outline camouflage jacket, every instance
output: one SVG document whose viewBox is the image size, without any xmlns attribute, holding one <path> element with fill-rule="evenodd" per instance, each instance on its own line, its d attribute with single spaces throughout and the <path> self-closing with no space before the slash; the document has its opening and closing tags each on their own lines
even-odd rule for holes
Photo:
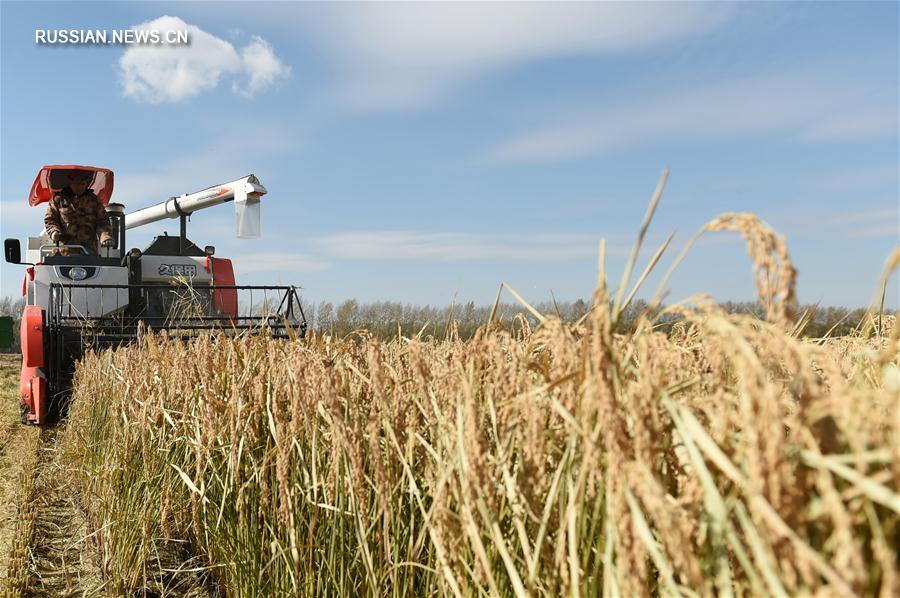
<svg viewBox="0 0 900 598">
<path fill-rule="evenodd" d="M 110 221 L 105 208 L 97 196 L 90 190 L 77 197 L 68 189 L 64 189 L 50 200 L 44 220 L 45 228 L 48 235 L 59 232 L 59 244 L 84 245 L 94 256 L 99 254 L 98 234 L 101 241 L 112 238 L 112 230 Z M 64 249 L 62 253 L 70 253 Z"/>
</svg>

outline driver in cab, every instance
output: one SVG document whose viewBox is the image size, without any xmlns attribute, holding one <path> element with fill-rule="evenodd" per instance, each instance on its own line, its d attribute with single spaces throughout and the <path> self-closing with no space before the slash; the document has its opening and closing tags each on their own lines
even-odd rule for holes
<svg viewBox="0 0 900 598">
<path fill-rule="evenodd" d="M 94 174 L 87 171 L 71 171 L 68 176 L 68 185 L 50 199 L 44 221 L 46 233 L 56 245 L 79 245 L 85 247 L 90 255 L 99 255 L 99 246 L 114 247 L 111 224 L 105 208 L 100 200 L 89 187 Z M 76 248 L 62 247 L 56 250 L 61 254 L 80 253 Z"/>
</svg>

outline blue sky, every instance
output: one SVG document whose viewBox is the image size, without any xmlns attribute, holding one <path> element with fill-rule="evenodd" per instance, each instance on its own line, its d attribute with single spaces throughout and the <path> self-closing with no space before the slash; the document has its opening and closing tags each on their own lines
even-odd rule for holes
<svg viewBox="0 0 900 598">
<path fill-rule="evenodd" d="M 679 231 L 662 271 L 694 232 L 722 212 L 751 211 L 785 235 L 798 272 L 800 302 L 855 306 L 868 304 L 887 257 L 900 240 L 898 3 L 364 4 L 199 2 L 60 3 L 3 1 L 0 59 L 0 234 L 21 239 L 41 229 L 43 209 L 27 207 L 26 194 L 37 171 L 44 163 L 78 163 L 109 167 L 117 173 L 116 197 L 129 211 L 254 172 L 269 190 L 262 204 L 263 236 L 255 240 L 234 239 L 233 208 L 224 205 L 193 216 L 190 239 L 234 259 L 240 283 L 298 283 L 310 301 L 390 300 L 421 304 L 490 303 L 502 280 L 531 300 L 588 298 L 596 281 L 598 240 L 607 239 L 610 278 L 617 282 L 660 171 L 668 164 L 672 175 L 648 237 L 644 261 L 672 229 Z M 720 301 L 754 298 L 753 273 L 742 242 L 734 233 L 714 233 L 695 247 L 669 283 L 671 301 L 705 291 Z M 192 46 L 179 48 L 109 45 L 37 45 L 34 29 L 125 29 L 145 24 L 191 28 Z M 131 231 L 129 246 L 142 247 L 160 232 L 177 233 L 176 220 Z M 22 267 L 0 265 L 0 295 L 18 295 Z M 888 299 L 898 305 L 896 275 Z"/>
</svg>

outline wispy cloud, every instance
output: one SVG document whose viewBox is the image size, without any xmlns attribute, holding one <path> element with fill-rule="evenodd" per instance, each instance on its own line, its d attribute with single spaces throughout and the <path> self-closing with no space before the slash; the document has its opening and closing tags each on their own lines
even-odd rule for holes
<svg viewBox="0 0 900 598">
<path fill-rule="evenodd" d="M 573 114 L 566 114 L 499 144 L 486 152 L 485 160 L 494 163 L 533 163 L 557 161 L 637 146 L 650 142 L 735 137 L 757 137 L 773 133 L 794 138 L 813 139 L 837 139 L 850 137 L 897 136 L 897 127 L 889 128 L 891 118 L 896 123 L 896 110 L 870 101 L 873 85 L 882 87 L 886 84 L 850 85 L 837 84 L 829 73 L 799 71 L 785 74 L 761 74 L 741 79 L 712 84 L 650 100 L 621 97 L 596 103 Z"/>
<path fill-rule="evenodd" d="M 786 235 L 789 241 L 794 237 L 827 235 L 829 239 L 893 238 L 900 243 L 900 197 L 892 200 L 873 202 L 854 202 L 853 206 L 846 209 L 814 209 L 792 207 L 770 213 L 773 224 L 778 231 Z"/>
<path fill-rule="evenodd" d="M 893 237 L 895 240 L 900 241 L 900 220 L 895 219 L 894 222 L 888 222 L 860 228 L 852 229 L 847 232 L 847 238 L 886 238 Z"/>
<path fill-rule="evenodd" d="M 824 213 L 821 218 L 822 223 L 834 226 L 843 226 L 862 223 L 892 222 L 896 228 L 900 219 L 900 198 L 890 203 L 862 206 L 851 209 L 834 212 Z"/>
<path fill-rule="evenodd" d="M 325 254 L 340 258 L 383 261 L 466 261 L 489 260 L 529 261 L 562 261 L 596 256 L 599 238 L 589 235 L 543 234 L 493 235 L 452 232 L 382 231 L 337 234 L 312 238 L 311 244 Z M 613 249 L 612 253 L 624 253 L 625 247 Z"/>
<path fill-rule="evenodd" d="M 726 22 L 735 12 L 734 7 L 724 4 L 644 3 L 567 3 L 564 10 L 555 3 L 360 3 L 320 6 L 305 12 L 302 26 L 339 68 L 339 97 L 348 105 L 364 108 L 401 109 L 423 105 L 468 81 L 498 69 L 545 57 L 626 52 L 647 49 L 708 32 Z"/>
<path fill-rule="evenodd" d="M 900 181 L 900 165 L 895 162 L 891 164 L 860 166 L 829 172 L 815 178 L 812 185 L 817 189 L 830 190 L 837 188 L 847 188 L 856 189 L 866 186 L 877 186 L 892 185 L 895 189 Z"/>
<path fill-rule="evenodd" d="M 892 238 L 895 242 L 900 243 L 900 198 L 896 198 L 891 204 L 875 206 L 849 210 L 831 215 L 827 221 L 830 226 L 840 231 L 843 238 Z"/>
<path fill-rule="evenodd" d="M 275 154 L 296 149 L 297 140 L 284 125 L 262 120 L 245 120 L 223 132 L 209 136 L 208 141 L 182 154 L 173 155 L 170 159 L 160 162 L 141 170 L 127 169 L 116 173 L 116 200 L 125 204 L 128 211 L 162 201 L 170 197 L 201 190 L 209 186 L 233 180 L 249 174 L 253 169 L 265 164 Z M 247 135 L 246 130 L 253 130 L 253 135 Z"/>
<path fill-rule="evenodd" d="M 805 132 L 804 137 L 811 140 L 845 141 L 864 138 L 897 136 L 900 125 L 900 114 L 896 106 L 889 108 L 847 112 L 827 117 L 815 123 Z"/>
<path fill-rule="evenodd" d="M 259 252 L 255 253 L 237 254 L 229 257 L 233 260 L 236 273 L 241 274 L 251 274 L 276 272 L 281 274 L 317 272 L 328 269 L 331 265 L 328 261 L 318 258 L 297 253 L 273 252 Z"/>
<path fill-rule="evenodd" d="M 29 205 L 25 197 L 18 201 L 0 201 L 0 227 L 6 235 L 19 235 L 23 233 L 36 234 L 43 228 L 43 222 L 44 210 L 40 207 L 33 207 Z"/>
<path fill-rule="evenodd" d="M 136 25 L 133 29 L 165 31 L 189 30 L 190 45 L 155 44 L 151 45 L 131 45 L 118 62 L 124 96 L 150 103 L 179 102 L 216 88 L 224 77 L 233 78 L 232 90 L 248 97 L 269 87 L 279 78 L 286 76 L 291 71 L 275 54 L 271 46 L 260 37 L 254 36 L 249 44 L 239 51 L 230 43 L 174 16 L 164 16 Z"/>
</svg>

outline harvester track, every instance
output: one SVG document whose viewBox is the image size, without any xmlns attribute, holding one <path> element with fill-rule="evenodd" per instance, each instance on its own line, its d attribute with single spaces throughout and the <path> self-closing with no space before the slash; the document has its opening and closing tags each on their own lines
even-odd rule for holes
<svg viewBox="0 0 900 598">
<path fill-rule="evenodd" d="M 66 428 L 64 423 L 39 428 L 20 424 L 18 416 L 18 379 L 21 360 L 19 356 L 0 354 L 0 597 L 30 596 L 39 597 L 112 595 L 110 582 L 104 580 L 98 537 L 89 525 L 83 497 L 58 448 Z M 177 549 L 162 549 L 156 571 L 147 571 L 151 586 L 134 594 L 147 596 L 206 597 L 220 594 L 209 579 L 200 572 L 178 570 L 193 561 L 183 545 Z"/>
<path fill-rule="evenodd" d="M 78 504 L 79 494 L 72 484 L 72 478 L 59 458 L 58 441 L 61 435 L 61 425 L 41 429 L 31 506 L 34 516 L 30 542 L 28 569 L 28 582 L 24 592 L 24 596 L 63 596 L 68 595 L 89 596 L 103 594 L 103 583 L 98 564 L 97 554 L 85 515 Z"/>
<path fill-rule="evenodd" d="M 33 486 L 38 459 L 38 447 L 40 443 L 40 431 L 36 428 L 25 427 L 18 423 L 18 388 L 21 359 L 18 355 L 0 354 L 0 596 L 21 596 L 28 579 L 29 546 L 33 521 L 31 505 L 33 494 Z"/>
</svg>

